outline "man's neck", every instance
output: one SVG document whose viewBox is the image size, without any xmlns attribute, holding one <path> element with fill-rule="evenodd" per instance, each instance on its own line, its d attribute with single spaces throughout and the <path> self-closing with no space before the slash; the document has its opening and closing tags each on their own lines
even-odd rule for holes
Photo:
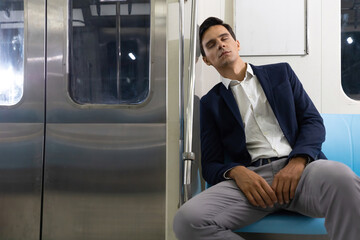
<svg viewBox="0 0 360 240">
<path fill-rule="evenodd" d="M 229 65 L 223 68 L 219 69 L 217 69 L 221 76 L 222 76 L 229 79 L 234 80 L 242 81 L 245 77 L 247 67 L 247 63 L 245 63 L 240 57 L 239 60 L 235 62 L 231 65 Z"/>
</svg>

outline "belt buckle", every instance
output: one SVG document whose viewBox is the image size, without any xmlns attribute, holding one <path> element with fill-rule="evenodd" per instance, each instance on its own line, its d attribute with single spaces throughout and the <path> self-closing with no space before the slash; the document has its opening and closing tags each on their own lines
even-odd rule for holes
<svg viewBox="0 0 360 240">
<path fill-rule="evenodd" d="M 272 162 L 272 159 L 270 158 L 265 158 L 261 160 L 261 166 L 267 165 L 268 164 Z"/>
</svg>

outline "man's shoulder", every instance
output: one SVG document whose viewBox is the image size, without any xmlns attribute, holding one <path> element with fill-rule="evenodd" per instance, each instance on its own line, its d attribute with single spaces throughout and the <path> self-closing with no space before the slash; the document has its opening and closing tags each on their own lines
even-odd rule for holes
<svg viewBox="0 0 360 240">
<path fill-rule="evenodd" d="M 250 64 L 252 68 L 254 71 L 259 70 L 264 70 L 269 71 L 267 70 L 272 70 L 276 71 L 277 70 L 283 70 L 289 68 L 290 66 L 289 64 L 285 62 L 280 62 L 282 63 L 275 63 L 263 65 L 256 65 Z"/>
<path fill-rule="evenodd" d="M 283 63 L 278 63 L 265 65 L 257 66 L 251 65 L 254 73 L 259 79 L 260 80 L 266 81 L 270 81 L 271 83 L 276 85 L 283 81 L 287 79 L 292 75 L 293 71 L 289 64 L 285 62 L 281 62 Z"/>
<path fill-rule="evenodd" d="M 220 88 L 225 87 L 222 82 L 221 82 L 217 84 L 202 97 L 201 100 L 202 103 L 211 102 L 219 98 L 220 96 Z"/>
</svg>

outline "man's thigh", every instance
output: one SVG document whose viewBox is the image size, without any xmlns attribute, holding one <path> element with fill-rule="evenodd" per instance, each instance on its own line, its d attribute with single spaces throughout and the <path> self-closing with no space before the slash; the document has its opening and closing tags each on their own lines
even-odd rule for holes
<svg viewBox="0 0 360 240">
<path fill-rule="evenodd" d="M 355 191 L 349 190 L 350 193 L 343 196 L 342 192 L 344 192 L 351 187 L 355 187 L 354 183 L 358 182 L 359 180 L 355 173 L 350 168 L 344 164 L 339 162 L 328 160 L 317 160 L 308 165 L 305 169 L 299 182 L 294 199 L 287 208 L 289 210 L 296 211 L 312 217 L 325 217 L 326 213 L 328 210 L 326 206 L 329 206 L 332 196 L 336 194 L 338 198 L 346 197 L 344 198 L 351 198 L 351 192 L 357 192 Z"/>
<path fill-rule="evenodd" d="M 257 221 L 273 211 L 275 209 L 269 208 L 264 209 L 252 206 L 233 180 L 224 181 L 213 186 L 191 199 L 182 206 L 179 211 L 188 216 L 187 219 L 195 226 L 217 225 L 222 228 L 229 229 L 237 229 L 245 226 Z"/>
</svg>

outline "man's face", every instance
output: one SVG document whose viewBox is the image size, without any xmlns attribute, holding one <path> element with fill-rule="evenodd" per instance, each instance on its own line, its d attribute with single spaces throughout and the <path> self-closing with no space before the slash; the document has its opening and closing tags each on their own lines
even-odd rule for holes
<svg viewBox="0 0 360 240">
<path fill-rule="evenodd" d="M 233 39 L 231 35 L 226 28 L 221 25 L 214 25 L 207 30 L 204 34 L 202 40 L 202 44 L 205 54 L 203 58 L 204 62 L 208 65 L 213 65 L 216 69 L 225 67 L 230 64 L 234 63 L 239 57 L 238 52 L 240 50 L 240 46 L 239 42 Z"/>
</svg>

